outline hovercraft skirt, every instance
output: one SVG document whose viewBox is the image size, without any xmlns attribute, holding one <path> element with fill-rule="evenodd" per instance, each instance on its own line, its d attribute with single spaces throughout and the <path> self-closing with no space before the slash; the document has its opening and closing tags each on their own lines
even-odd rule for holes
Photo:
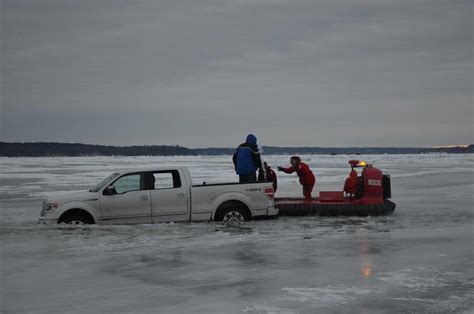
<svg viewBox="0 0 474 314">
<path fill-rule="evenodd" d="M 277 202 L 275 206 L 279 209 L 279 216 L 340 216 L 372 216 L 389 215 L 395 210 L 396 204 L 387 199 L 381 204 L 369 204 L 365 205 L 359 204 L 341 204 L 309 203 L 279 203 Z"/>
</svg>

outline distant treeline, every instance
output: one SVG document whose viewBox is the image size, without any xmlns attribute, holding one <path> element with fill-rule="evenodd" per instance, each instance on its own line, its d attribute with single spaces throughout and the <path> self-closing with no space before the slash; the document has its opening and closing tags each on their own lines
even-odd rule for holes
<svg viewBox="0 0 474 314">
<path fill-rule="evenodd" d="M 111 146 L 70 143 L 39 142 L 35 143 L 16 143 L 0 142 L 0 156 L 15 157 L 69 156 L 173 156 L 177 155 L 182 156 L 205 155 L 230 155 L 234 153 L 235 148 L 204 148 L 192 149 L 180 146 L 149 145 L 139 146 Z M 305 154 L 328 155 L 335 155 L 344 154 L 348 155 L 361 154 L 409 154 L 432 153 L 474 153 L 474 144 L 467 146 L 461 146 L 434 148 L 400 147 L 318 147 L 263 147 L 264 153 L 268 155 L 290 155 Z"/>
<path fill-rule="evenodd" d="M 49 142 L 27 143 L 12 143 L 0 142 L 0 156 L 17 157 L 25 156 L 28 157 L 53 156 L 139 156 L 143 155 L 158 156 L 189 155 L 195 155 L 194 151 L 185 147 L 156 145 L 146 146 L 125 146 L 127 147 L 83 144 L 77 143 L 59 143 Z"/>
<path fill-rule="evenodd" d="M 327 155 L 337 155 L 374 154 L 409 154 L 432 153 L 438 153 L 442 152 L 447 153 L 474 153 L 474 144 L 467 146 L 446 147 L 438 148 L 404 147 L 281 147 L 263 146 L 264 153 L 267 155 L 291 155 L 304 154 Z M 226 155 L 233 154 L 236 148 L 204 148 L 202 149 L 193 149 L 193 151 L 200 155 Z"/>
</svg>

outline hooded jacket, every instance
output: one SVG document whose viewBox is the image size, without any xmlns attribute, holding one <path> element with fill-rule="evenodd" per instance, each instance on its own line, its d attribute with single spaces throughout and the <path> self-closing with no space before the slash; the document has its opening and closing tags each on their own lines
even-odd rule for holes
<svg viewBox="0 0 474 314">
<path fill-rule="evenodd" d="M 258 169 L 262 169 L 261 159 L 257 144 L 257 138 L 252 134 L 247 136 L 246 142 L 240 145 L 233 156 L 233 160 L 236 172 L 239 175 L 247 175 L 255 173 Z"/>
</svg>

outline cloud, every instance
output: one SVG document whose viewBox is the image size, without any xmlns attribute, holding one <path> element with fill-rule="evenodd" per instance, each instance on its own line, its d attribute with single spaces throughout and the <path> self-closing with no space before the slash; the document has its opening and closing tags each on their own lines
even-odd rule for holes
<svg viewBox="0 0 474 314">
<path fill-rule="evenodd" d="M 2 140 L 54 140 L 109 144 L 179 144 L 191 146 L 234 146 L 250 131 L 257 133 L 267 145 L 426 145 L 473 142 L 472 75 L 472 4 L 468 1 L 436 1 L 428 0 L 406 1 L 373 0 L 281 1 L 220 0 L 174 1 L 42 1 L 10 0 L 3 3 L 3 106 Z"/>
</svg>

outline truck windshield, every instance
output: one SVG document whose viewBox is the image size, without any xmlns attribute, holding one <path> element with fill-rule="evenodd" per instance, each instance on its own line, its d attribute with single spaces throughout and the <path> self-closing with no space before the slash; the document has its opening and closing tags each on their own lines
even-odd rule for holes
<svg viewBox="0 0 474 314">
<path fill-rule="evenodd" d="M 107 178 L 103 180 L 99 183 L 93 188 L 88 191 L 92 192 L 97 192 L 101 190 L 104 186 L 112 180 L 118 177 L 119 175 L 119 173 L 114 173 L 108 177 Z"/>
</svg>

